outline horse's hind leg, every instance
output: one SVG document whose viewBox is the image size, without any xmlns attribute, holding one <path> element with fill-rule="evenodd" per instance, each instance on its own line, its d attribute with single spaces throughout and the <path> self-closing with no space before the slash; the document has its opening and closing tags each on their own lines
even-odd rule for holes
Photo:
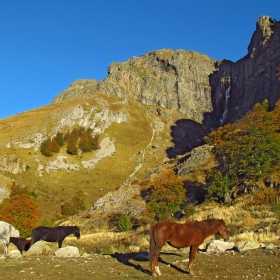
<svg viewBox="0 0 280 280">
<path fill-rule="evenodd" d="M 4 254 L 7 254 L 8 252 L 8 242 L 4 241 Z"/>
<path fill-rule="evenodd" d="M 200 245 L 193 245 L 190 247 L 189 260 L 188 270 L 191 275 L 194 275 L 193 269 L 192 268 L 194 260 L 197 250 L 199 246 Z"/>
<path fill-rule="evenodd" d="M 154 253 L 154 256 L 152 262 L 152 266 L 151 268 L 153 276 L 158 276 L 156 275 L 160 276 L 162 275 L 159 269 L 158 260 L 159 256 L 162 246 L 156 246 Z"/>
</svg>

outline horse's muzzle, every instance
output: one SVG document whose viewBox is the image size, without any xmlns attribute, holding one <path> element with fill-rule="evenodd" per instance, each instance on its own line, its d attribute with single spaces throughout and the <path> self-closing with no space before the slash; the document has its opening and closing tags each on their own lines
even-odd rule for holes
<svg viewBox="0 0 280 280">
<path fill-rule="evenodd" d="M 227 237 L 223 240 L 226 242 L 230 241 L 229 240 L 229 237 Z"/>
</svg>

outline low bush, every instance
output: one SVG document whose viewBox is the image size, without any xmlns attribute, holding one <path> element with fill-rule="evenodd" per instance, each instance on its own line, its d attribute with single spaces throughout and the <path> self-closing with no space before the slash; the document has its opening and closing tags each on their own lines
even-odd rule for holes
<svg viewBox="0 0 280 280">
<path fill-rule="evenodd" d="M 118 227 L 121 232 L 126 232 L 130 230 L 131 226 L 131 221 L 130 217 L 126 215 L 122 215 L 119 220 L 117 224 Z"/>
</svg>

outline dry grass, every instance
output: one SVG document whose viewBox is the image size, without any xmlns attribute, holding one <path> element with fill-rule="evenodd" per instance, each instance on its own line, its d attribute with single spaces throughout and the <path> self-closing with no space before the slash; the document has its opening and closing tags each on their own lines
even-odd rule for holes
<svg viewBox="0 0 280 280">
<path fill-rule="evenodd" d="M 280 235 L 280 229 L 279 222 L 272 211 L 271 211 L 269 206 L 255 206 L 244 208 L 243 200 L 241 200 L 234 205 L 230 206 L 221 205 L 214 202 L 210 202 L 204 203 L 197 207 L 196 208 L 196 213 L 190 218 L 194 220 L 202 220 L 208 217 L 212 217 L 224 219 L 230 232 L 230 242 L 234 242 L 238 247 L 248 241 L 265 242 L 273 242 L 277 241 Z M 204 245 L 213 237 L 210 237 L 204 241 Z"/>
<path fill-rule="evenodd" d="M 87 195 L 86 202 L 86 208 L 92 207 L 93 203 L 108 192 L 123 184 L 129 176 L 141 163 L 142 165 L 136 175 L 138 179 L 143 179 L 150 169 L 160 165 L 166 156 L 166 147 L 171 146 L 170 136 L 166 136 L 166 126 L 164 130 L 155 132 L 154 140 L 160 142 L 159 149 L 153 149 L 148 145 L 153 135 L 152 119 L 157 117 L 155 107 L 140 105 L 135 101 L 128 104 L 121 103 L 119 98 L 96 94 L 94 97 L 90 96 L 68 100 L 60 104 L 53 104 L 16 115 L 0 121 L 0 155 L 13 154 L 20 159 L 20 166 L 24 163 L 31 167 L 28 171 L 15 174 L 6 174 L 10 181 L 14 180 L 35 190 L 42 215 L 42 220 L 56 218 L 60 212 L 60 207 L 64 201 L 73 196 L 77 190 L 83 189 Z M 7 148 L 6 144 L 16 140 L 21 141 L 28 139 L 33 142 L 32 136 L 37 132 L 42 132 L 47 135 L 54 129 L 58 120 L 69 110 L 79 104 L 88 111 L 93 108 L 97 111 L 108 107 L 111 112 L 127 111 L 129 118 L 128 122 L 114 123 L 105 130 L 100 136 L 100 140 L 108 136 L 113 140 L 116 147 L 116 154 L 99 161 L 94 170 L 82 169 L 75 171 L 61 170 L 48 174 L 44 173 L 40 178 L 37 171 L 38 159 L 43 166 L 56 158 L 47 158 L 32 149 L 18 148 Z M 90 154 L 76 156 L 69 156 L 63 148 L 60 155 L 67 156 L 67 161 L 73 163 L 79 163 L 83 160 L 89 160 Z M 168 142 L 160 140 L 169 138 Z M 147 110 L 152 117 L 148 117 Z"/>
</svg>

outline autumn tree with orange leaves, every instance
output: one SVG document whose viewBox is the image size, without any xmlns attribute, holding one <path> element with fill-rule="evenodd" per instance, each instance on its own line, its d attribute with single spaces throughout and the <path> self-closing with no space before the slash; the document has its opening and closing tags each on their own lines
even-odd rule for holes
<svg viewBox="0 0 280 280">
<path fill-rule="evenodd" d="M 35 195 L 34 192 L 25 187 L 22 187 L 14 182 L 13 183 L 11 189 L 12 189 L 10 197 L 5 199 L 0 205 L 0 220 L 8 222 L 10 224 L 18 230 L 19 230 L 21 236 L 24 237 L 30 236 L 32 229 L 38 226 L 39 219 L 40 217 L 40 213 L 39 208 L 37 204 L 34 200 Z"/>
<path fill-rule="evenodd" d="M 243 182 L 256 182 L 259 180 L 266 180 L 272 172 L 279 169 L 280 157 L 279 108 L 280 102 L 277 103 L 274 111 L 268 112 L 268 103 L 266 99 L 262 104 L 256 104 L 252 111 L 248 112 L 242 119 L 233 124 L 228 124 L 219 128 L 204 138 L 208 144 L 214 145 L 214 152 L 218 165 L 208 174 L 209 192 L 216 195 L 221 198 L 225 198 L 226 195 L 242 187 Z"/>
<path fill-rule="evenodd" d="M 164 220 L 170 217 L 176 211 L 180 210 L 181 206 L 185 204 L 187 199 L 186 198 L 186 191 L 183 183 L 181 179 L 171 170 L 166 169 L 161 172 L 158 177 L 150 188 L 151 192 L 150 200 L 147 204 L 147 210 L 149 215 L 157 221 Z"/>
</svg>

